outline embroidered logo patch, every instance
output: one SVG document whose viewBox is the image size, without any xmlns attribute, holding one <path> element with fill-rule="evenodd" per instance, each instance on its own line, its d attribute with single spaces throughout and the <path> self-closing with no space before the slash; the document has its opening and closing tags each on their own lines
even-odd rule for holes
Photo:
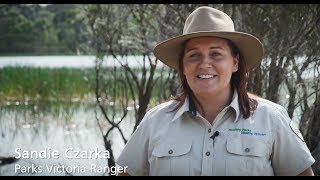
<svg viewBox="0 0 320 180">
<path fill-rule="evenodd" d="M 290 126 L 290 127 L 295 134 L 304 142 L 304 139 L 299 129 L 298 125 L 295 121 L 291 120 L 289 124 Z"/>
<path fill-rule="evenodd" d="M 232 128 L 234 129 L 229 129 L 229 131 L 240 132 L 240 134 L 244 135 L 259 136 L 265 136 L 266 134 L 267 133 L 255 132 L 250 129 L 244 128 Z"/>
</svg>

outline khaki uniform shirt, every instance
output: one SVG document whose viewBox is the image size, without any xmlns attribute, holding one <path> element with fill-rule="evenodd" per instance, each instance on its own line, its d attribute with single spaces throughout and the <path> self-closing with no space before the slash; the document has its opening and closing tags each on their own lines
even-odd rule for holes
<svg viewBox="0 0 320 180">
<path fill-rule="evenodd" d="M 182 108 L 175 111 L 169 112 L 177 105 L 177 101 L 170 101 L 159 105 L 147 112 L 144 118 L 124 148 L 116 162 L 120 166 L 127 166 L 127 172 L 131 175 L 163 175 L 167 176 L 180 175 L 202 175 L 206 176 L 213 175 L 297 175 L 312 165 L 315 161 L 305 143 L 297 134 L 299 133 L 297 129 L 293 130 L 290 124 L 291 120 L 283 107 L 264 99 L 258 99 L 258 107 L 248 119 L 244 119 L 240 113 L 237 92 L 235 91 L 231 104 L 220 112 L 214 120 L 212 125 L 198 113 L 194 118 L 189 111 L 189 102 L 187 97 Z M 218 130 L 219 134 L 214 135 Z"/>
</svg>

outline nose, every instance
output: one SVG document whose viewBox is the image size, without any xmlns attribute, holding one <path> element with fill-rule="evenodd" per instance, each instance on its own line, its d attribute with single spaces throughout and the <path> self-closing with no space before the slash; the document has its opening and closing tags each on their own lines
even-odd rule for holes
<svg viewBox="0 0 320 180">
<path fill-rule="evenodd" d="M 212 67 L 211 61 L 209 57 L 207 56 L 203 56 L 202 60 L 201 58 L 200 68 L 204 68 L 204 69 Z"/>
</svg>

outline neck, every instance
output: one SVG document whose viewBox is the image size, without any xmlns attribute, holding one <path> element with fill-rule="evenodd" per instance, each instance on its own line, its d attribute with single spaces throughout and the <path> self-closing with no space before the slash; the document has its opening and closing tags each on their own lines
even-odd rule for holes
<svg viewBox="0 0 320 180">
<path fill-rule="evenodd" d="M 201 115 L 208 121 L 212 124 L 212 123 L 216 117 L 225 107 L 229 105 L 232 99 L 233 93 L 233 92 L 230 87 L 228 90 L 225 90 L 218 93 L 207 95 L 203 95 L 195 94 L 195 96 L 196 100 L 194 101 L 196 106 L 196 108 Z"/>
</svg>

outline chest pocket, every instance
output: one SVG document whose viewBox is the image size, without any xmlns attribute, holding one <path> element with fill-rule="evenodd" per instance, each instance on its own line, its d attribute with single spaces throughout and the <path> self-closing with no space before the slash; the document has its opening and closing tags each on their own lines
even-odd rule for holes
<svg viewBox="0 0 320 180">
<path fill-rule="evenodd" d="M 253 156 L 262 157 L 267 156 L 267 148 L 266 143 L 265 143 L 262 141 L 251 139 L 229 139 L 227 142 L 227 151 L 232 154 L 244 156 Z"/>
<path fill-rule="evenodd" d="M 152 155 L 150 163 L 150 175 L 161 175 L 170 176 L 175 175 L 179 176 L 184 175 L 189 175 L 190 167 L 190 153 L 192 144 L 191 140 L 190 142 L 186 142 L 168 143 L 164 142 L 155 146 L 154 150 L 152 151 Z"/>
<path fill-rule="evenodd" d="M 270 155 L 270 149 L 268 143 L 262 140 L 256 139 L 254 137 L 242 138 L 238 138 L 228 139 L 226 145 L 227 154 L 226 161 L 226 174 L 229 175 L 273 175 L 273 171 L 271 166 Z"/>
</svg>

